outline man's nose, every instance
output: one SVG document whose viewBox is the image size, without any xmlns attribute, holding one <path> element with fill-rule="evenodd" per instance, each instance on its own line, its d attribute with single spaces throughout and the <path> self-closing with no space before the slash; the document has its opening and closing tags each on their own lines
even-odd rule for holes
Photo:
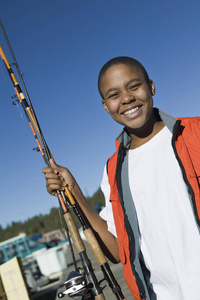
<svg viewBox="0 0 200 300">
<path fill-rule="evenodd" d="M 133 95 L 128 91 L 124 91 L 122 94 L 122 103 L 125 104 L 135 101 L 135 99 Z"/>
</svg>

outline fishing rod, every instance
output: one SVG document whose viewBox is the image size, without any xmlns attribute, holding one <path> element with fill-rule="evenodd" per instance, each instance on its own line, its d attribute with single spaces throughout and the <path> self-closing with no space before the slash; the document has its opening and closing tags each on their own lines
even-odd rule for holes
<svg viewBox="0 0 200 300">
<path fill-rule="evenodd" d="M 98 281 L 93 271 L 90 260 L 88 259 L 84 245 L 80 237 L 78 241 L 79 232 L 70 213 L 68 209 L 69 205 L 63 192 L 57 191 L 57 195 L 63 214 L 66 223 L 69 229 L 70 234 L 74 243 L 76 250 L 80 256 L 87 278 L 87 282 L 92 283 L 91 291 L 96 300 L 105 300 L 104 296 L 102 293 L 102 289 L 99 285 Z M 32 132 L 35 138 L 40 152 L 47 166 L 50 167 L 50 164 L 45 152 L 44 152 L 40 141 L 37 135 L 37 132 L 41 139 L 41 133 L 38 126 L 36 121 L 30 109 L 18 82 L 8 61 L 5 55 L 1 46 L 0 47 L 0 55 L 6 67 L 9 74 L 14 87 L 16 93 L 20 103 L 26 116 L 28 122 L 30 126 Z M 84 291 L 87 291 L 86 287 L 88 286 L 84 283 Z M 46 145 L 46 151 L 48 151 L 48 147 Z M 48 157 L 53 157 L 49 154 L 48 152 Z"/>
<path fill-rule="evenodd" d="M 80 211 L 71 193 L 67 187 L 65 187 L 65 193 L 63 192 L 57 191 L 57 195 L 63 214 L 65 220 L 77 252 L 80 255 L 82 263 L 86 272 L 86 274 L 93 286 L 92 291 L 95 296 L 95 299 L 104 299 L 102 292 L 102 288 L 99 287 L 90 262 L 87 256 L 85 247 L 71 215 L 69 212 L 68 207 L 72 208 L 79 220 L 83 228 L 83 231 L 87 241 L 91 248 L 101 268 L 104 275 L 104 280 L 106 280 L 118 300 L 125 299 L 120 287 L 117 282 L 101 249 L 91 228 L 89 228 L 87 223 L 84 217 Z M 38 147 L 47 166 L 50 167 L 50 163 L 49 162 L 50 158 L 54 159 L 47 145 L 41 130 L 29 97 L 30 106 L 27 102 L 17 80 L 9 63 L 1 47 L 0 48 L 0 54 L 8 71 L 8 73 L 14 86 L 15 91 L 24 111 L 30 126 L 33 134 L 36 140 Z M 39 141 L 40 137 L 41 143 Z M 41 144 L 44 146 L 42 148 Z M 37 136 L 38 133 L 39 138 Z M 65 194 L 67 197 L 66 199 Z"/>
<path fill-rule="evenodd" d="M 26 95 L 26 97 L 30 107 L 31 107 L 32 112 L 34 113 L 31 101 L 23 78 L 23 73 L 21 72 L 15 56 L 10 43 L 7 35 L 3 25 L 0 19 L 0 26 L 4 35 L 6 41 L 8 46 L 14 62 L 14 66 L 15 65 L 21 82 Z"/>
<path fill-rule="evenodd" d="M 46 149 L 46 154 L 49 160 L 51 156 L 50 150 L 49 150 L 43 135 L 41 129 L 37 120 L 37 118 L 32 105 L 31 100 L 29 96 L 28 91 L 25 84 L 23 77 L 23 73 L 21 72 L 15 56 L 10 43 L 7 35 L 1 20 L 0 21 L 0 26 L 4 35 L 6 41 L 8 46 L 14 62 L 13 65 L 15 65 L 16 68 L 21 82 L 25 92 L 27 98 L 28 104 L 27 106 L 25 102 L 25 107 L 27 107 L 31 110 L 32 114 L 33 115 L 30 115 L 31 120 L 35 123 L 35 125 L 37 124 L 38 131 L 37 129 L 38 134 L 41 133 L 40 136 L 41 139 L 43 144 L 44 149 Z M 35 121 L 32 120 L 33 116 Z M 20 91 L 22 92 L 20 88 L 19 93 Z M 23 98 L 25 98 L 24 96 L 23 94 Z M 46 164 L 47 166 L 47 163 Z"/>
</svg>

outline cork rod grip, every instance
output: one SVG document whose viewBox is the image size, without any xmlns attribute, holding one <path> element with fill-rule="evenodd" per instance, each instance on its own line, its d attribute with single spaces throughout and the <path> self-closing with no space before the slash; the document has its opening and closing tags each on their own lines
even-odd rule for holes
<svg viewBox="0 0 200 300">
<path fill-rule="evenodd" d="M 94 235 L 94 234 L 90 227 L 89 229 L 84 230 L 84 234 L 88 243 L 90 246 L 100 266 L 106 263 L 107 261 L 103 253 L 95 236 Z"/>
<path fill-rule="evenodd" d="M 71 236 L 74 243 L 74 245 L 78 254 L 82 252 L 86 251 L 85 246 L 81 238 L 78 230 L 70 213 L 68 212 L 64 214 L 64 218 L 66 222 L 68 228 Z"/>
<path fill-rule="evenodd" d="M 100 295 L 95 296 L 95 300 L 105 300 L 105 298 L 103 294 L 98 294 Z"/>
</svg>

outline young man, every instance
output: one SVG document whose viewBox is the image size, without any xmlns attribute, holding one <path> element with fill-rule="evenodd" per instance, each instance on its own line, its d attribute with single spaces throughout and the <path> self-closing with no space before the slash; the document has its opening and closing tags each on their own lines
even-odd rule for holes
<svg viewBox="0 0 200 300">
<path fill-rule="evenodd" d="M 149 79 L 147 72 L 139 62 L 129 57 L 118 57 L 111 60 L 104 65 L 99 74 L 98 85 L 104 107 L 114 120 L 125 127 L 116 140 L 117 151 L 109 160 L 105 168 L 102 183 L 102 189 L 105 195 L 106 205 L 99 216 L 89 207 L 76 181 L 67 169 L 52 163 L 52 168 L 43 169 L 47 182 L 47 189 L 50 194 L 54 194 L 57 189 L 63 190 L 66 183 L 81 207 L 92 227 L 104 244 L 104 249 L 107 256 L 117 262 L 121 260 L 123 266 L 125 279 L 135 299 L 160 300 L 199 300 L 200 260 L 200 238 L 199 234 L 200 218 L 200 191 L 199 187 L 200 169 L 200 118 L 193 118 L 175 119 L 154 108 L 152 97 L 155 93 L 155 86 L 153 81 Z M 64 180 L 59 177 L 60 173 Z"/>
</svg>

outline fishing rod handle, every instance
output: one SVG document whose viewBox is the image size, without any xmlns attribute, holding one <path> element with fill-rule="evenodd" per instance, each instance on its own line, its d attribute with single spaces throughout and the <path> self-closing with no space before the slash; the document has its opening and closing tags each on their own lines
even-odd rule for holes
<svg viewBox="0 0 200 300">
<path fill-rule="evenodd" d="M 125 300 L 125 299 L 121 291 L 121 289 L 114 277 L 105 257 L 93 232 L 90 227 L 88 228 L 83 231 L 87 241 L 100 266 L 102 267 L 102 270 L 107 281 L 110 287 L 118 300 Z M 72 216 L 70 212 L 68 211 L 64 213 L 64 218 L 75 246 L 77 253 L 82 256 L 86 255 L 86 250 L 83 242 L 81 238 Z M 95 299 L 100 300 L 101 300 L 105 299 L 103 293 L 99 292 L 98 290 L 98 294 L 95 295 Z M 85 258 L 82 260 L 85 261 Z M 87 266 L 88 268 L 88 263 Z"/>
<path fill-rule="evenodd" d="M 64 214 L 64 218 L 68 228 L 71 236 L 74 243 L 74 245 L 78 254 L 80 254 L 82 252 L 86 251 L 85 246 L 81 238 L 78 230 L 72 217 L 70 212 L 69 211 L 65 213 Z"/>
<path fill-rule="evenodd" d="M 100 295 L 95 296 L 95 300 L 106 300 L 103 294 L 98 294 Z"/>
<path fill-rule="evenodd" d="M 89 228 L 83 231 L 83 232 L 85 236 L 87 241 L 91 248 L 100 266 L 106 263 L 107 263 L 107 261 L 103 252 L 100 247 L 98 242 L 91 228 Z"/>
<path fill-rule="evenodd" d="M 123 300 L 127 300 L 124 297 L 123 292 L 122 294 L 121 289 L 114 276 L 112 272 L 104 254 L 93 232 L 91 228 L 89 228 L 83 231 L 87 241 L 91 248 L 98 262 L 101 267 L 105 277 L 110 287 L 115 295 L 117 299 Z"/>
<path fill-rule="evenodd" d="M 123 294 L 120 286 L 114 276 L 112 272 L 108 263 L 107 263 L 103 265 L 102 264 L 101 268 L 104 275 L 104 277 L 112 291 L 115 295 L 117 299 L 118 300 L 126 300 Z"/>
<path fill-rule="evenodd" d="M 87 271 L 89 269 L 89 265 L 91 264 L 87 257 L 87 259 L 86 260 L 87 253 L 86 255 L 86 250 L 83 242 L 81 238 L 78 230 L 76 226 L 72 216 L 70 212 L 69 211 L 65 213 L 64 214 L 64 218 L 66 222 L 68 228 L 73 241 L 77 252 L 83 258 L 84 255 L 85 257 L 84 261 L 87 262 L 85 267 L 87 267 Z M 103 293 L 102 293 L 95 275 L 94 274 L 92 267 L 91 265 L 90 268 L 89 273 L 91 273 L 90 275 L 90 279 L 92 275 L 92 281 L 95 286 L 94 285 L 95 291 L 95 299 L 98 300 L 106 300 Z"/>
</svg>

